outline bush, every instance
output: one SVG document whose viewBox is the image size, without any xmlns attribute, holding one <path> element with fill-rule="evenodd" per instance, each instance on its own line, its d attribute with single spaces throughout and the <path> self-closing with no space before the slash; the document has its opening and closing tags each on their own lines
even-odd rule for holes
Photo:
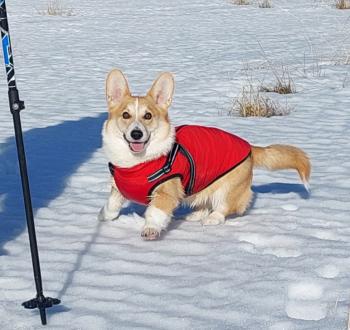
<svg viewBox="0 0 350 330">
<path fill-rule="evenodd" d="M 337 9 L 350 9 L 350 1 L 348 0 L 336 0 L 336 4 L 335 5 Z"/>
<path fill-rule="evenodd" d="M 232 3 L 236 5 L 248 5 L 250 4 L 249 0 L 232 0 Z"/>
<path fill-rule="evenodd" d="M 43 10 L 38 10 L 39 14 L 43 15 L 52 16 L 72 16 L 73 14 L 73 10 L 69 8 L 65 8 L 61 1 L 57 0 L 51 0 L 47 3 L 47 7 Z"/>
<path fill-rule="evenodd" d="M 272 1 L 270 0 L 261 0 L 263 1 L 258 1 L 258 6 L 261 8 L 272 8 Z"/>
<path fill-rule="evenodd" d="M 229 111 L 230 116 L 237 112 L 241 117 L 264 117 L 279 116 L 286 115 L 290 113 L 290 109 L 286 106 L 282 106 L 277 102 L 272 100 L 261 92 L 261 91 L 250 84 L 247 87 L 243 87 L 239 97 L 234 100 L 232 107 Z"/>
</svg>

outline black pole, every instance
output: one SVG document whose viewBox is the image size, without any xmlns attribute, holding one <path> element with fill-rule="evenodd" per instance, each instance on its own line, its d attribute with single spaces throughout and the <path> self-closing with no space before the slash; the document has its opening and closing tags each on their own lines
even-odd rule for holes
<svg viewBox="0 0 350 330">
<path fill-rule="evenodd" d="M 29 184 L 22 130 L 20 116 L 20 111 L 24 109 L 24 102 L 19 99 L 19 95 L 16 84 L 14 66 L 8 24 L 5 0 L 0 0 L 0 27 L 2 40 L 2 44 L 8 85 L 8 93 L 10 109 L 13 117 L 14 126 L 17 149 L 19 165 L 22 183 L 23 196 L 29 237 L 31 255 L 36 289 L 36 298 L 27 301 L 22 304 L 25 308 L 33 309 L 38 308 L 40 312 L 41 321 L 43 325 L 46 325 L 46 309 L 60 303 L 59 299 L 44 297 L 43 292 L 39 257 L 35 229 Z"/>
</svg>

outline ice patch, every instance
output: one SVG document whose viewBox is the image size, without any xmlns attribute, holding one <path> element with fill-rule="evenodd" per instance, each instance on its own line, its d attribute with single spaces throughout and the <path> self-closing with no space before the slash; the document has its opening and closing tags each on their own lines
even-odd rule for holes
<svg viewBox="0 0 350 330">
<path fill-rule="evenodd" d="M 326 316 L 327 312 L 327 305 L 318 300 L 323 297 L 323 288 L 319 285 L 315 283 L 307 282 L 301 282 L 299 283 L 291 284 L 288 289 L 288 296 L 289 300 L 286 305 L 286 312 L 288 316 L 295 319 L 308 320 L 321 320 Z"/>
<path fill-rule="evenodd" d="M 296 239 L 292 238 L 285 235 L 271 235 L 271 236 L 260 234 L 246 233 L 241 235 L 237 238 L 241 241 L 251 243 L 256 248 L 254 249 L 249 248 L 250 252 L 259 252 L 263 254 L 269 254 L 274 255 L 278 257 L 297 257 L 302 254 L 296 247 L 300 242 Z M 245 245 L 244 249 L 247 250 Z"/>
<path fill-rule="evenodd" d="M 291 284 L 288 289 L 288 296 L 290 299 L 307 300 L 316 300 L 321 298 L 323 293 L 323 289 L 320 285 L 313 283 L 303 282 L 305 283 L 301 283 Z"/>
<path fill-rule="evenodd" d="M 320 276 L 324 278 L 334 278 L 338 276 L 339 274 L 339 270 L 336 266 L 328 264 L 318 268 L 316 271 L 318 274 Z"/>
<path fill-rule="evenodd" d="M 287 205 L 282 205 L 281 208 L 287 211 L 295 211 L 299 209 L 300 208 L 296 205 L 292 204 L 285 204 Z"/>
<path fill-rule="evenodd" d="M 314 231 L 310 234 L 310 235 L 317 238 L 325 240 L 335 240 L 337 239 L 337 235 L 335 234 L 330 230 L 327 230 L 319 229 Z"/>
<path fill-rule="evenodd" d="M 289 317 L 295 319 L 314 321 L 318 321 L 326 317 L 327 312 L 327 308 L 326 304 L 323 304 L 319 302 L 297 301 L 292 300 L 287 303 L 286 308 L 286 312 Z"/>
</svg>

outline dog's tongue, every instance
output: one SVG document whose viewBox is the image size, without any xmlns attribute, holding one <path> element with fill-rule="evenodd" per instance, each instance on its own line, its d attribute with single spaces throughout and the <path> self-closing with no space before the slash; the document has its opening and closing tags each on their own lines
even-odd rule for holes
<svg viewBox="0 0 350 330">
<path fill-rule="evenodd" d="M 144 147 L 144 143 L 130 143 L 130 148 L 131 146 L 132 151 L 136 152 L 140 152 L 143 151 Z"/>
</svg>

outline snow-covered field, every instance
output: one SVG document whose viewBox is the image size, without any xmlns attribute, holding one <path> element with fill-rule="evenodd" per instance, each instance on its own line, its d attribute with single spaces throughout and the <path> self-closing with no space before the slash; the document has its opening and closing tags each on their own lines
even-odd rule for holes
<svg viewBox="0 0 350 330">
<path fill-rule="evenodd" d="M 44 284 L 45 295 L 62 299 L 62 304 L 48 311 L 48 329 L 339 329 L 346 329 L 350 300 L 350 158 L 350 64 L 346 65 L 350 51 L 350 12 L 334 9 L 333 1 L 309 0 L 275 0 L 273 9 L 261 9 L 257 5 L 236 6 L 224 0 L 139 0 L 63 1 L 64 6 L 73 8 L 73 17 L 52 17 L 39 15 L 47 1 L 14 0 L 7 3 L 19 91 L 27 106 L 22 115 Z M 216 126 L 242 136 L 254 144 L 288 143 L 302 147 L 311 156 L 313 167 L 310 197 L 305 191 L 294 172 L 255 172 L 254 184 L 255 198 L 250 211 L 241 218 L 231 217 L 224 226 L 208 227 L 182 221 L 187 209 L 179 209 L 168 233 L 160 241 L 146 242 L 140 239 L 144 207 L 128 204 L 118 222 L 102 223 L 97 222 L 97 214 L 108 195 L 108 168 L 101 148 L 100 129 L 105 116 L 104 79 L 111 67 L 119 67 L 125 72 L 135 93 L 143 94 L 159 72 L 169 70 L 175 74 L 177 86 L 171 114 L 174 124 L 192 123 Z M 20 304 L 35 295 L 14 142 L 12 120 L 8 108 L 6 80 L 3 70 L 0 90 L 0 329 L 39 329 L 41 324 L 37 312 L 24 310 Z M 280 70 L 282 65 L 288 69 L 296 85 L 297 93 L 288 96 L 288 105 L 294 109 L 289 116 L 266 118 L 242 118 L 226 114 L 247 79 L 274 82 L 273 70 Z M 284 104 L 286 97 L 270 95 Z"/>
</svg>

